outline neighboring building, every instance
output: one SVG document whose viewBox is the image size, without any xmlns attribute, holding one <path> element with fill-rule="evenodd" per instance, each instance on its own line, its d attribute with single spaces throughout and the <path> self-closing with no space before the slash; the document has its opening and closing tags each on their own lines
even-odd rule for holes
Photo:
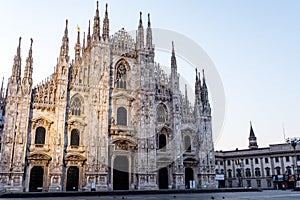
<svg viewBox="0 0 300 200">
<path fill-rule="evenodd" d="M 295 178 L 300 175 L 300 161 L 299 157 L 300 151 L 300 147 L 296 146 L 295 152 L 293 148 L 290 144 L 273 144 L 268 147 L 262 148 L 258 148 L 256 138 L 251 124 L 250 126 L 249 149 L 226 151 L 215 151 L 216 161 L 216 178 L 218 181 L 219 187 L 245 187 L 272 188 L 280 189 L 283 187 L 293 188 L 295 183 Z M 297 158 L 297 168 L 294 169 L 295 158 Z"/>
<path fill-rule="evenodd" d="M 91 35 L 90 25 L 81 45 L 79 29 L 75 49 L 75 58 L 71 61 L 69 53 L 69 43 L 67 22 L 55 71 L 43 82 L 33 87 L 32 82 L 33 65 L 32 40 L 23 76 L 21 80 L 21 38 L 20 38 L 3 106 L 5 106 L 4 126 L 1 138 L 0 179 L 0 188 L 9 191 L 40 191 L 125 190 L 166 189 L 171 188 L 182 189 L 191 187 L 202 188 L 211 188 L 215 186 L 215 158 L 212 138 L 211 109 L 208 97 L 208 91 L 204 76 L 201 81 L 200 75 L 196 71 L 195 90 L 195 105 L 191 107 L 186 90 L 184 96 L 180 91 L 175 52 L 173 44 L 171 59 L 171 76 L 166 75 L 154 60 L 154 48 L 149 14 L 147 27 L 144 32 L 141 14 L 135 41 L 123 28 L 110 37 L 108 13 L 106 8 L 101 35 L 98 2 Z"/>
</svg>

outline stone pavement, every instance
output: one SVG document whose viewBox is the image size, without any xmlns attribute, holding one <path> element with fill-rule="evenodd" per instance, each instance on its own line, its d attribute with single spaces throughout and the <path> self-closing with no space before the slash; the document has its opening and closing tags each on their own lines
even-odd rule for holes
<svg viewBox="0 0 300 200">
<path fill-rule="evenodd" d="M 256 191 L 248 192 L 221 192 L 195 193 L 161 194 L 149 194 L 127 195 L 118 195 L 114 194 L 107 196 L 96 195 L 94 196 L 73 196 L 55 197 L 51 197 L 51 199 L 58 200 L 62 199 L 67 200 L 99 200 L 97 199 L 104 200 L 162 200 L 210 200 L 212 199 L 219 200 L 225 199 L 230 200 L 256 200 L 267 199 L 283 200 L 300 199 L 300 192 L 298 191 L 284 190 L 286 191 L 278 190 L 267 190 L 260 192 Z M 28 197 L 28 199 L 43 200 L 49 199 L 49 197 Z M 25 198 L 10 198 L 4 199 L 12 199 L 14 200 L 23 199 Z"/>
</svg>

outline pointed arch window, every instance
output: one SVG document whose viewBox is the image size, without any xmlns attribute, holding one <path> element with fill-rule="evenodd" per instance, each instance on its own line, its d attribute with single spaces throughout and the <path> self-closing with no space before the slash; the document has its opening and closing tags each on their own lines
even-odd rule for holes
<svg viewBox="0 0 300 200">
<path fill-rule="evenodd" d="M 127 124 L 127 110 L 123 107 L 119 107 L 117 110 L 117 123 L 118 125 L 122 125 L 126 126 Z"/>
<path fill-rule="evenodd" d="M 163 151 L 166 151 L 166 135 L 162 133 L 163 134 L 159 134 L 159 137 L 158 142 L 159 140 L 158 145 L 159 149 Z"/>
<path fill-rule="evenodd" d="M 186 135 L 184 138 L 184 144 L 186 152 L 191 152 L 191 141 L 190 136 Z"/>
<path fill-rule="evenodd" d="M 36 129 L 35 138 L 35 144 L 41 144 L 39 145 L 45 144 L 45 135 L 46 131 L 44 127 L 39 127 Z"/>
<path fill-rule="evenodd" d="M 166 110 L 164 105 L 160 104 L 157 106 L 157 122 L 160 123 L 165 123 L 167 118 L 167 115 Z"/>
<path fill-rule="evenodd" d="M 76 97 L 72 99 L 71 102 L 71 114 L 76 116 L 80 116 L 82 113 L 82 103 L 79 97 Z"/>
<path fill-rule="evenodd" d="M 71 132 L 71 136 L 70 143 L 71 146 L 79 146 L 79 138 L 80 140 L 79 130 L 75 129 L 74 128 Z"/>
<path fill-rule="evenodd" d="M 126 89 L 126 80 L 127 78 L 126 73 L 126 69 L 125 65 L 121 63 L 117 68 L 116 79 L 116 86 L 117 88 L 121 88 Z"/>
</svg>

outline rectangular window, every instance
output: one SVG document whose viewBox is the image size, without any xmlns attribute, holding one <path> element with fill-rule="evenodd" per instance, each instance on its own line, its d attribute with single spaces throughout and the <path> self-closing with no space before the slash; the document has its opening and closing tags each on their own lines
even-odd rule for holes
<svg viewBox="0 0 300 200">
<path fill-rule="evenodd" d="M 251 177 L 251 172 L 249 168 L 247 168 L 245 173 L 246 175 L 246 177 Z"/>
<path fill-rule="evenodd" d="M 261 180 L 257 180 L 257 187 L 261 187 Z"/>
<path fill-rule="evenodd" d="M 215 164 L 216 165 L 218 165 L 218 161 L 216 159 Z"/>
<path fill-rule="evenodd" d="M 265 163 L 269 163 L 269 159 L 267 158 L 265 158 Z"/>
<path fill-rule="evenodd" d="M 290 176 L 292 172 L 291 170 L 291 167 L 287 167 L 287 172 Z"/>
<path fill-rule="evenodd" d="M 248 165 L 249 164 L 249 160 L 247 159 L 245 159 L 245 163 Z"/>
<path fill-rule="evenodd" d="M 258 158 L 255 158 L 255 164 L 258 164 L 259 163 Z"/>
<path fill-rule="evenodd" d="M 228 170 L 228 177 L 231 178 L 232 176 L 232 174 L 231 170 Z"/>
<path fill-rule="evenodd" d="M 280 172 L 280 167 L 276 167 L 276 174 L 278 175 L 282 174 Z"/>
<path fill-rule="evenodd" d="M 288 156 L 285 157 L 287 163 L 288 162 L 290 161 L 290 157 Z"/>
<path fill-rule="evenodd" d="M 261 169 L 257 168 L 255 170 L 255 176 L 259 176 L 257 177 L 261 176 L 260 170 Z"/>
<path fill-rule="evenodd" d="M 223 165 L 223 161 L 221 159 L 220 163 L 221 167 Z"/>
<path fill-rule="evenodd" d="M 270 169 L 268 168 L 266 168 L 266 176 L 270 176 Z"/>
<path fill-rule="evenodd" d="M 231 165 L 231 163 L 229 159 L 227 162 L 227 165 Z"/>
<path fill-rule="evenodd" d="M 279 157 L 275 157 L 275 162 L 278 163 L 279 161 Z"/>
<path fill-rule="evenodd" d="M 247 187 L 251 187 L 251 180 L 247 180 Z"/>
</svg>

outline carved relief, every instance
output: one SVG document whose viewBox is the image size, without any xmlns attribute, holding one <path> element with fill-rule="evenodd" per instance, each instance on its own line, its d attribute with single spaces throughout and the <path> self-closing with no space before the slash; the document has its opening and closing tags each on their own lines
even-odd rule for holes
<svg viewBox="0 0 300 200">
<path fill-rule="evenodd" d="M 37 153 L 33 153 L 31 154 L 27 157 L 27 158 L 29 162 L 29 164 L 36 165 L 38 165 L 47 166 L 52 159 L 49 155 Z"/>
</svg>

